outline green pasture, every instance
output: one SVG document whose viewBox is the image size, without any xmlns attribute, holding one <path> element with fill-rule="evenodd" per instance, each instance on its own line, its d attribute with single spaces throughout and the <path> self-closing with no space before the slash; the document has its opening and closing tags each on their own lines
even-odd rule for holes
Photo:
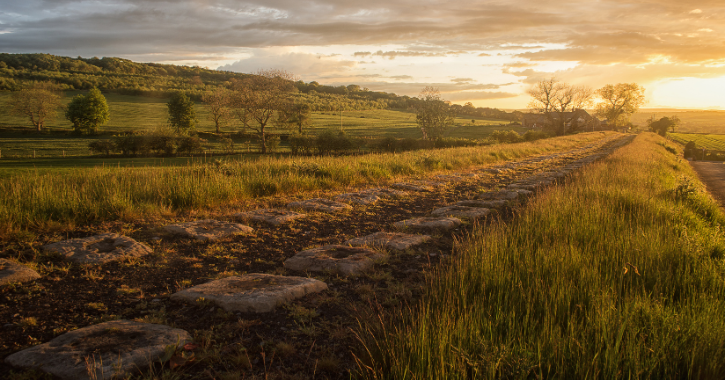
<svg viewBox="0 0 725 380">
<path fill-rule="evenodd" d="M 674 132 L 683 133 L 696 133 L 719 134 L 725 134 L 725 111 L 691 110 L 686 111 L 673 109 L 668 109 L 656 110 L 646 109 L 640 111 L 632 116 L 631 120 L 633 124 L 638 125 L 642 128 L 646 128 L 648 120 L 653 116 L 657 119 L 667 116 L 667 117 L 676 116 L 680 119 L 681 123 Z"/>
<path fill-rule="evenodd" d="M 667 137 L 677 142 L 684 145 L 691 141 L 694 141 L 697 147 L 713 150 L 720 150 L 725 151 L 725 134 L 720 135 L 716 134 L 698 134 L 676 133 L 670 133 Z"/>
</svg>

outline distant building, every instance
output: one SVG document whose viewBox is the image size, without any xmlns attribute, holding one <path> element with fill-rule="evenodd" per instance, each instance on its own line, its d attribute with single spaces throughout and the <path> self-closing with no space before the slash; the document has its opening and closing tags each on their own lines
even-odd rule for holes
<svg viewBox="0 0 725 380">
<path fill-rule="evenodd" d="M 576 131 L 588 131 L 603 130 L 606 125 L 606 121 L 604 124 L 598 119 L 592 116 L 585 110 L 578 110 L 571 112 L 565 112 L 563 115 L 564 119 L 565 133 Z M 561 115 L 556 112 L 552 112 L 548 115 L 541 113 L 527 113 L 523 115 L 522 124 L 523 127 L 534 129 L 554 129 L 561 125 L 560 120 Z"/>
</svg>

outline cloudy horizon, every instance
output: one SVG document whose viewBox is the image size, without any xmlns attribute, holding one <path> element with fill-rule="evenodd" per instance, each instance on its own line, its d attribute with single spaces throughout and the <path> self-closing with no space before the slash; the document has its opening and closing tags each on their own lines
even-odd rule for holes
<svg viewBox="0 0 725 380">
<path fill-rule="evenodd" d="M 404 1 L 294 0 L 196 0 L 190 1 L 146 0 L 28 0 L 21 2 L 4 1 L 0 13 L 0 51 L 11 53 L 47 53 L 68 56 L 115 56 L 139 61 L 193 65 L 242 72 L 271 68 L 288 70 L 306 82 L 315 81 L 326 85 L 355 84 L 375 90 L 414 96 L 425 86 L 438 87 L 445 98 L 456 103 L 471 102 L 478 107 L 525 108 L 529 100 L 524 90 L 533 83 L 552 76 L 569 83 L 597 88 L 610 83 L 636 82 L 647 88 L 648 107 L 717 109 L 724 105 L 725 97 L 719 89 L 725 82 L 725 42 L 721 27 L 725 14 L 725 3 L 713 0 L 680 1 L 668 0 L 601 0 L 596 2 L 535 0 L 447 2 L 436 0 Z"/>
</svg>

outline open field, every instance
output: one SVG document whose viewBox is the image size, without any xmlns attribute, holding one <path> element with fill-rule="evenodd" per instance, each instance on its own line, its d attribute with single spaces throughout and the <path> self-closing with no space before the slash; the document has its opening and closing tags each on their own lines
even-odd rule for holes
<svg viewBox="0 0 725 380">
<path fill-rule="evenodd" d="M 544 140 L 531 144 L 530 149 L 547 149 L 542 156 L 522 152 L 528 159 L 515 158 L 510 148 L 490 151 L 480 147 L 478 153 L 484 160 L 498 163 L 494 167 L 476 166 L 458 171 L 459 177 L 431 177 L 437 173 L 455 174 L 446 170 L 448 162 L 435 161 L 448 156 L 428 156 L 423 170 L 403 177 L 442 181 L 431 192 L 413 192 L 396 199 L 382 199 L 371 205 L 354 205 L 352 209 L 343 213 L 306 212 L 308 217 L 280 226 L 248 221 L 254 232 L 225 238 L 214 242 L 201 242 L 164 232 L 161 227 L 173 222 L 213 218 L 232 222 L 237 211 L 273 206 L 280 208 L 293 199 L 304 199 L 321 195 L 332 199 L 338 191 L 351 191 L 354 186 L 343 186 L 327 192 L 313 191 L 259 198 L 226 207 L 193 208 L 159 217 L 147 213 L 123 220 L 95 221 L 74 226 L 60 223 L 11 234 L 0 241 L 0 257 L 17 261 L 38 271 L 42 277 L 29 283 L 14 283 L 0 288 L 0 360 L 12 353 L 48 341 L 66 332 L 107 321 L 122 319 L 170 326 L 190 332 L 194 344 L 177 348 L 173 360 L 163 359 L 139 367 L 144 373 L 130 379 L 292 379 L 347 380 L 356 374 L 354 356 L 362 353 L 353 333 L 357 318 L 370 314 L 370 310 L 400 310 L 401 305 L 416 303 L 425 292 L 426 280 L 438 265 L 449 265 L 451 257 L 460 254 L 452 249 L 454 242 L 467 236 L 476 224 L 472 220 L 449 232 L 434 232 L 430 242 L 401 251 L 385 250 L 388 258 L 377 261 L 372 269 L 353 277 L 331 272 L 292 270 L 282 263 L 303 249 L 344 242 L 348 239 L 392 228 L 392 223 L 412 217 L 429 215 L 436 208 L 492 191 L 537 174 L 549 173 L 588 157 L 630 137 L 609 133 L 588 135 L 592 139 L 575 142 L 567 138 Z M 261 273 L 315 278 L 328 284 L 328 290 L 305 296 L 263 314 L 225 310 L 207 299 L 181 303 L 170 296 L 178 291 L 216 279 L 248 273 Z M 85 237 L 102 232 L 122 233 L 150 246 L 153 252 L 147 256 L 102 264 L 80 264 L 42 249 L 45 244 L 75 237 Z M 0 377 L 15 379 L 40 379 L 42 375 L 30 369 L 13 368 L 0 361 Z M 518 201 L 494 209 L 489 220 L 514 218 Z M 351 166 L 350 172 L 361 163 L 336 161 L 329 163 Z M 115 350 L 104 339 L 99 350 Z M 452 149 L 450 155 L 462 156 L 463 151 Z M 316 172 L 324 176 L 328 166 Z M 365 181 L 360 187 L 375 186 Z M 213 181 L 205 187 L 219 187 Z M 404 165 L 406 155 L 398 154 Z M 76 191 L 84 184 L 75 184 Z"/>
<path fill-rule="evenodd" d="M 576 174 L 566 185 L 553 187 L 535 197 L 514 221 L 478 229 L 456 248 L 452 264 L 429 276 L 428 289 L 421 302 L 392 315 L 381 314 L 379 319 L 363 320 L 359 335 L 367 347 L 359 366 L 369 379 L 479 379 L 522 378 L 573 379 L 594 378 L 713 379 L 725 377 L 725 325 L 721 316 L 725 313 L 725 216 L 706 192 L 686 161 L 665 149 L 672 146 L 664 139 L 652 134 L 642 134 L 631 144 Z"/>
<path fill-rule="evenodd" d="M 725 151 L 725 134 L 698 134 L 676 133 L 669 133 L 667 136 L 671 139 L 683 145 L 683 146 L 689 142 L 694 141 L 697 147 L 712 150 L 720 150 Z"/>
<path fill-rule="evenodd" d="M 640 126 L 640 128 L 646 128 L 647 122 L 653 115 L 657 119 L 664 117 L 676 116 L 681 120 L 681 124 L 675 132 L 690 133 L 725 134 L 725 111 L 684 110 L 670 109 L 643 109 L 632 116 L 631 120 L 633 124 Z"/>
<path fill-rule="evenodd" d="M 167 213 L 180 210 L 207 209 L 262 196 L 294 194 L 300 192 L 339 189 L 351 186 L 388 183 L 404 177 L 422 175 L 438 171 L 452 170 L 524 157 L 529 155 L 557 151 L 600 139 L 613 133 L 596 132 L 541 140 L 532 143 L 502 144 L 493 146 L 407 152 L 396 154 L 377 154 L 349 157 L 306 157 L 286 158 L 260 157 L 256 160 L 197 163 L 185 166 L 136 168 L 111 165 L 88 169 L 66 170 L 61 173 L 38 170 L 21 170 L 0 182 L 0 191 L 5 195 L 0 201 L 0 225 L 11 229 L 54 221 L 65 222 L 81 222 L 136 217 L 141 214 Z"/>
</svg>

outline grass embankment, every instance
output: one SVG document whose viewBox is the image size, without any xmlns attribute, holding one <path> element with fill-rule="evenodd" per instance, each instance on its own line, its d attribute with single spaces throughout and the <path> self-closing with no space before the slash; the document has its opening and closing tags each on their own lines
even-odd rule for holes
<svg viewBox="0 0 725 380">
<path fill-rule="evenodd" d="M 61 173 L 28 171 L 4 178 L 0 185 L 0 226 L 9 229 L 38 226 L 50 221 L 65 222 L 86 222 L 171 212 L 176 210 L 207 209 L 241 200 L 270 195 L 288 195 L 307 191 L 340 189 L 351 186 L 386 183 L 400 178 L 438 171 L 460 169 L 570 148 L 613 135 L 612 133 L 590 133 L 542 140 L 530 143 L 504 144 L 494 146 L 407 152 L 399 154 L 378 154 L 352 157 L 264 158 L 254 161 L 239 161 L 222 164 L 193 164 L 188 166 L 135 168 L 129 167 L 105 167 L 89 169 L 68 169 Z"/>
<path fill-rule="evenodd" d="M 363 323 L 360 335 L 371 356 L 361 354 L 364 378 L 393 379 L 546 378 L 550 379 L 679 378 L 717 379 L 725 377 L 725 237 L 723 231 L 725 216 L 703 189 L 686 161 L 665 150 L 666 140 L 649 133 L 638 136 L 634 142 L 576 174 L 567 184 L 551 188 L 535 197 L 509 225 L 499 223 L 477 231 L 459 247 L 451 265 L 430 277 L 429 291 L 420 304 L 393 317 Z"/>
</svg>

